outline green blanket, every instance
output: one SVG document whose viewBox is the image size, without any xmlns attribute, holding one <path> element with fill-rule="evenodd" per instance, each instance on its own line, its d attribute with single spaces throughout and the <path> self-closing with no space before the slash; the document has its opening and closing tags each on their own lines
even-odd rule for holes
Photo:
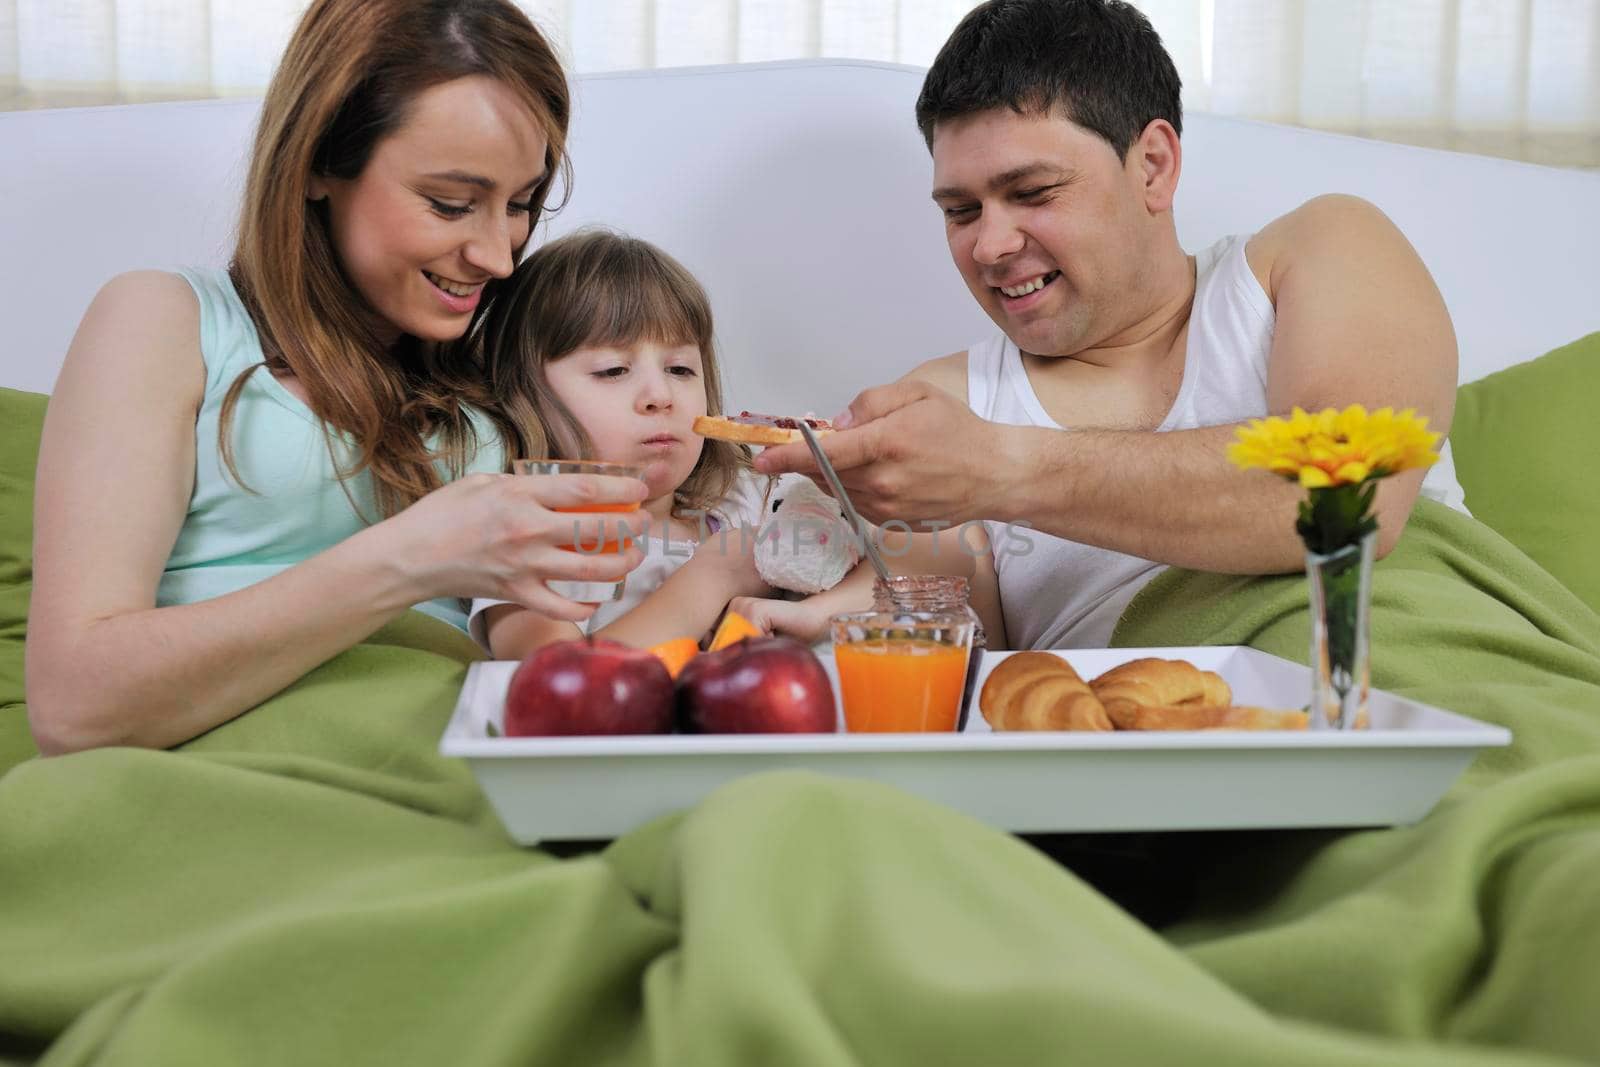
<svg viewBox="0 0 1600 1067">
<path fill-rule="evenodd" d="M 1189 917 L 1157 934 L 1030 845 L 888 788 L 797 772 L 751 777 L 603 849 L 560 859 L 508 843 L 465 768 L 435 753 L 470 651 L 448 627 L 414 614 L 253 712 L 173 752 L 106 750 L 20 763 L 0 779 L 0 1064 L 695 1064 L 1551 1064 L 1600 1055 L 1600 795 L 1600 629 L 1596 617 L 1512 548 L 1472 523 L 1425 509 L 1377 581 L 1376 683 L 1513 727 L 1517 745 L 1478 764 L 1438 812 L 1414 828 L 1356 833 L 1160 835 L 1147 843 Z M 1303 592 L 1293 580 L 1242 582 L 1170 574 L 1135 602 L 1118 637 L 1133 643 L 1250 642 L 1303 659 Z"/>
<path fill-rule="evenodd" d="M 1486 525 L 1424 500 L 1393 554 L 1377 566 L 1373 591 L 1372 674 L 1374 686 L 1511 728 L 1515 743 L 1479 758 L 1429 817 L 1415 827 L 1345 834 L 1208 835 L 1194 916 L 1163 932 L 1195 961 L 1274 1014 L 1401 1038 L 1521 1046 L 1600 1063 L 1600 840 L 1600 616 Z M 1126 612 L 1115 635 L 1118 645 L 1245 644 L 1305 663 L 1309 638 L 1303 578 L 1257 579 L 1169 571 L 1153 582 Z"/>
</svg>

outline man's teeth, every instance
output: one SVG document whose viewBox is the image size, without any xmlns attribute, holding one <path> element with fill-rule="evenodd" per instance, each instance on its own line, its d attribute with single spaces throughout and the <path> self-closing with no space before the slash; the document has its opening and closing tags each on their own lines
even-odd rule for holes
<svg viewBox="0 0 1600 1067">
<path fill-rule="evenodd" d="M 1053 278 L 1056 272 L 1052 271 L 1020 285 L 1011 287 L 1000 287 L 1000 291 L 1008 297 L 1015 298 L 1027 295 L 1041 288 Z"/>
<path fill-rule="evenodd" d="M 424 271 L 425 276 L 437 287 L 450 294 L 460 297 L 469 296 L 478 289 L 480 285 L 465 285 L 449 281 L 428 271 Z"/>
</svg>

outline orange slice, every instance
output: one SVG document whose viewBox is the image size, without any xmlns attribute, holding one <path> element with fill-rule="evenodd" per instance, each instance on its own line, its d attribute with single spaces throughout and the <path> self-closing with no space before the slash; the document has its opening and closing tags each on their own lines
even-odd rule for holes
<svg viewBox="0 0 1600 1067">
<path fill-rule="evenodd" d="M 672 678 L 676 679 L 685 665 L 699 653 L 698 643 L 694 638 L 683 637 L 666 641 L 651 647 L 649 651 L 660 659 L 666 666 Z"/>
<path fill-rule="evenodd" d="M 734 611 L 727 611 L 715 632 L 708 651 L 718 651 L 744 639 L 763 636 L 764 632 L 748 619 Z"/>
</svg>

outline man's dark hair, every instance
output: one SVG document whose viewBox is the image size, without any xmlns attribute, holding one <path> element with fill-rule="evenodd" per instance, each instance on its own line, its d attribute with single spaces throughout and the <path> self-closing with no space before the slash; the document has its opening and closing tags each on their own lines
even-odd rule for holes
<svg viewBox="0 0 1600 1067">
<path fill-rule="evenodd" d="M 1122 158 L 1150 121 L 1164 118 L 1181 134 L 1180 78 L 1157 33 L 1142 13 L 1122 0 L 989 0 L 967 13 L 940 51 L 926 77 L 916 104 L 917 125 L 930 148 L 937 123 L 1005 106 L 1020 114 L 1040 114 L 1059 108 L 1070 121 L 1101 136 Z"/>
</svg>

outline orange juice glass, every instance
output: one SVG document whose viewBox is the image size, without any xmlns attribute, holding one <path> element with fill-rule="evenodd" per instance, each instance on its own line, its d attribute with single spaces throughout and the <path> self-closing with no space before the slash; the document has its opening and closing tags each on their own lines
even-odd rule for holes
<svg viewBox="0 0 1600 1067">
<path fill-rule="evenodd" d="M 621 477 L 643 478 L 642 466 L 586 460 L 525 459 L 513 461 L 513 471 L 520 475 L 594 474 Z M 579 603 L 594 604 L 620 599 L 624 594 L 625 580 L 619 579 L 615 581 L 597 582 L 550 580 L 545 583 L 556 594 Z M 594 504 L 553 509 L 562 513 L 584 514 L 633 512 L 639 508 L 640 504 Z M 622 551 L 621 541 L 594 542 L 562 546 L 570 551 L 579 551 L 591 554 L 616 554 Z"/>
<path fill-rule="evenodd" d="M 847 729 L 851 732 L 947 732 L 956 731 L 975 626 L 967 613 L 899 612 L 865 612 L 836 616 L 831 620 L 833 648 Z"/>
</svg>

